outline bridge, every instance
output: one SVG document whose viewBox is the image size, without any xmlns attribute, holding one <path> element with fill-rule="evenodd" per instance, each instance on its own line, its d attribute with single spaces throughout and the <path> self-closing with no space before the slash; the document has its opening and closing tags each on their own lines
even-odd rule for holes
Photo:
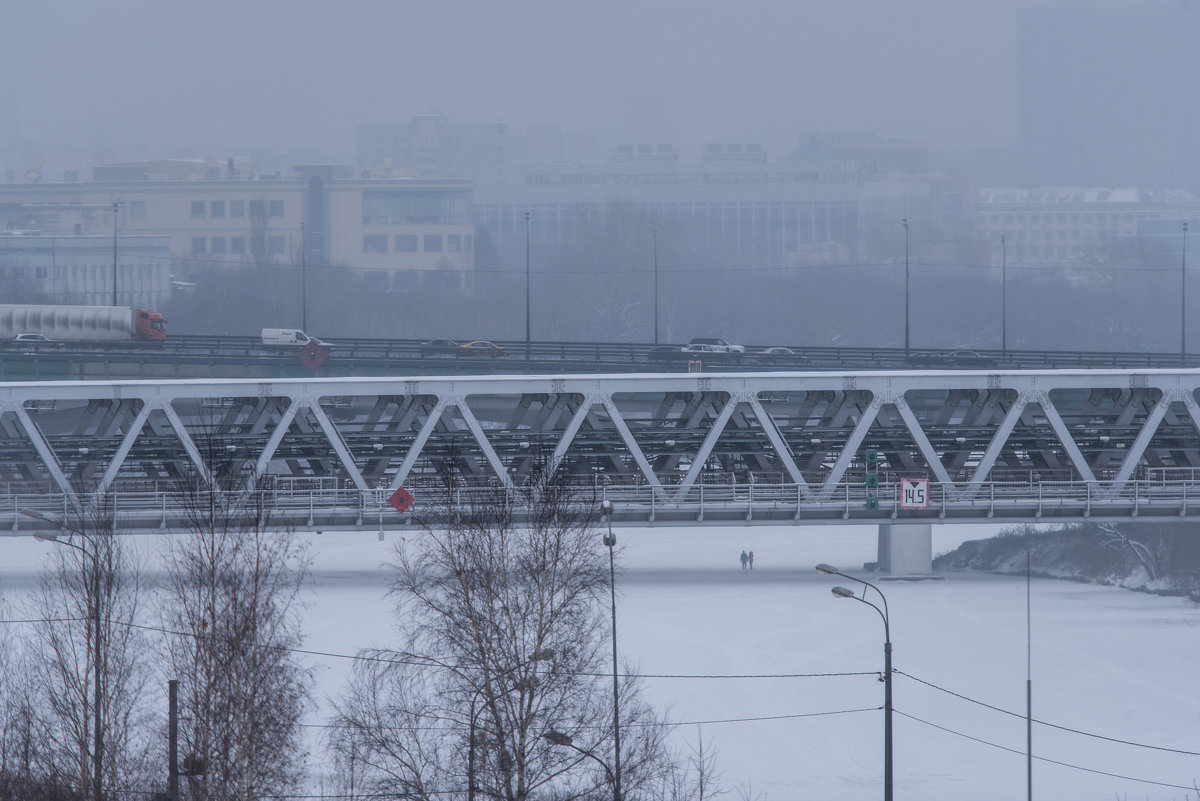
<svg viewBox="0 0 1200 801">
<path fill-rule="evenodd" d="M 0 383 L 0 526 L 16 532 L 37 527 L 21 508 L 53 512 L 78 493 L 104 493 L 115 502 L 120 528 L 152 530 L 178 525 L 172 487 L 191 477 L 260 493 L 281 520 L 298 526 L 397 529 L 413 524 L 386 504 L 393 491 L 403 485 L 421 501 L 437 491 L 449 470 L 462 478 L 462 493 L 477 485 L 518 488 L 540 469 L 558 470 L 616 505 L 615 522 L 663 525 L 746 524 L 880 524 L 882 562 L 896 571 L 896 563 L 927 565 L 928 526 L 940 522 L 1185 519 L 1200 515 L 1200 369 L 1077 370 L 680 373 L 637 374 L 16 382 Z M 914 508 L 900 497 L 904 482 L 928 482 L 927 502 Z"/>
</svg>

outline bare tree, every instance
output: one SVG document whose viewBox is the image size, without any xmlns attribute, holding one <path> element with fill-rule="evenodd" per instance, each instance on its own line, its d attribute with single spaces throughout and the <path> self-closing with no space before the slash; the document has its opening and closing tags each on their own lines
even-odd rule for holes
<svg viewBox="0 0 1200 801">
<path fill-rule="evenodd" d="M 19 734 L 33 751 L 23 769 L 49 787 L 68 788 L 80 799 L 115 798 L 127 791 L 144 789 L 149 772 L 148 717 L 142 699 L 148 676 L 147 645 L 137 627 L 141 594 L 140 560 L 115 533 L 112 505 L 103 498 L 83 497 L 65 521 L 57 521 L 57 531 L 46 534 L 60 542 L 50 555 L 53 568 L 39 578 L 39 590 L 31 603 L 30 616 L 43 620 L 35 634 L 24 639 L 28 667 L 38 672 L 20 702 Z"/>
<path fill-rule="evenodd" d="M 203 774 L 189 776 L 184 794 L 189 799 L 273 797 L 299 786 L 304 766 L 301 720 L 309 695 L 311 676 L 291 651 L 302 643 L 299 615 L 301 589 L 309 567 L 308 549 L 289 532 L 272 525 L 260 496 L 239 492 L 235 467 L 208 460 L 214 484 L 197 478 L 180 480 L 176 492 L 187 521 L 187 534 L 170 542 L 167 558 L 168 575 L 162 612 L 164 627 L 173 634 L 166 643 L 168 668 L 181 685 L 181 749 L 195 773 L 205 763 Z M 216 436 L 207 437 L 209 454 L 224 453 Z"/>
<path fill-rule="evenodd" d="M 447 525 L 427 528 L 422 539 L 399 545 L 393 588 L 403 649 L 362 652 L 346 695 L 338 702 L 332 744 L 343 766 L 353 760 L 363 768 L 354 776 L 362 792 L 406 799 L 462 798 L 522 801 L 533 798 L 584 799 L 607 796 L 612 778 L 613 718 L 611 674 L 604 670 L 608 632 L 604 614 L 608 593 L 608 565 L 595 527 L 594 504 L 580 502 L 567 485 L 540 474 L 521 490 L 447 488 L 459 504 L 445 510 Z M 640 696 L 638 679 L 627 671 L 620 684 L 621 779 L 626 799 L 670 798 L 679 766 L 666 744 L 667 729 Z"/>
</svg>

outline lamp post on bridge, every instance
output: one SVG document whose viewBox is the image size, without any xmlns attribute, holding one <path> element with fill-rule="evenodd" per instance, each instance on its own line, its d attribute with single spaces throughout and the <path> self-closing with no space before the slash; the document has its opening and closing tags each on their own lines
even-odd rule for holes
<svg viewBox="0 0 1200 801">
<path fill-rule="evenodd" d="M 910 274 L 909 251 L 909 228 L 907 218 L 902 218 L 901 222 L 904 230 L 905 240 L 905 281 L 904 302 L 905 316 L 904 345 L 906 356 L 908 356 L 910 349 Z"/>
</svg>

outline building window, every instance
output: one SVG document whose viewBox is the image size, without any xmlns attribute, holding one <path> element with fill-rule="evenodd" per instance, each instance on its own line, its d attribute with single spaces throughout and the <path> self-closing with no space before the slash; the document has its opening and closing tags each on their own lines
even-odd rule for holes
<svg viewBox="0 0 1200 801">
<path fill-rule="evenodd" d="M 246 251 L 246 239 L 242 236 L 235 236 L 230 238 L 230 254 L 243 255 Z"/>
<path fill-rule="evenodd" d="M 191 242 L 191 252 L 194 254 L 202 254 L 206 253 L 206 237 L 192 237 Z"/>
<path fill-rule="evenodd" d="M 285 253 L 285 238 L 282 236 L 271 236 L 269 242 L 269 252 L 276 255 Z"/>
<path fill-rule="evenodd" d="M 446 235 L 446 249 L 450 252 L 461 252 L 461 235 L 453 234 Z"/>
<path fill-rule="evenodd" d="M 230 218 L 245 218 L 246 214 L 245 201 L 241 200 L 235 200 L 230 202 Z"/>
<path fill-rule="evenodd" d="M 363 237 L 363 253 L 387 253 L 387 237 L 382 235 L 369 235 Z"/>
<path fill-rule="evenodd" d="M 209 210 L 211 218 L 225 218 L 225 201 L 211 201 Z"/>
<path fill-rule="evenodd" d="M 269 208 L 270 210 L 270 217 L 276 218 L 280 218 L 284 216 L 284 200 L 271 200 Z"/>
<path fill-rule="evenodd" d="M 249 213 L 252 218 L 262 218 L 266 217 L 266 203 L 262 200 L 251 200 L 249 203 Z"/>
<path fill-rule="evenodd" d="M 424 238 L 423 248 L 424 252 L 443 252 L 443 239 L 442 235 L 425 235 Z"/>
<path fill-rule="evenodd" d="M 136 220 L 144 220 L 146 216 L 146 201 L 132 201 L 130 204 L 130 218 Z"/>
<path fill-rule="evenodd" d="M 463 235 L 463 250 L 466 252 L 471 252 L 473 247 L 472 235 Z"/>
<path fill-rule="evenodd" d="M 194 219 L 201 219 L 205 218 L 205 205 L 204 201 L 191 201 L 191 217 Z"/>
<path fill-rule="evenodd" d="M 211 254 L 225 254 L 226 250 L 226 241 L 225 237 L 212 237 L 211 244 Z"/>
<path fill-rule="evenodd" d="M 397 235 L 395 238 L 395 249 L 397 253 L 413 253 L 418 252 L 418 237 L 415 235 Z"/>
</svg>

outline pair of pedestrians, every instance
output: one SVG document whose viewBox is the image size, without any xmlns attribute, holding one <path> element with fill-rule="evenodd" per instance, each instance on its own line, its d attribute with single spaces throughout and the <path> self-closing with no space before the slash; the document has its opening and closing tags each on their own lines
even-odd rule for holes
<svg viewBox="0 0 1200 801">
<path fill-rule="evenodd" d="M 743 550 L 740 555 L 740 561 L 743 570 L 749 569 L 752 570 L 754 563 L 754 554 L 752 550 L 748 552 Z"/>
</svg>

